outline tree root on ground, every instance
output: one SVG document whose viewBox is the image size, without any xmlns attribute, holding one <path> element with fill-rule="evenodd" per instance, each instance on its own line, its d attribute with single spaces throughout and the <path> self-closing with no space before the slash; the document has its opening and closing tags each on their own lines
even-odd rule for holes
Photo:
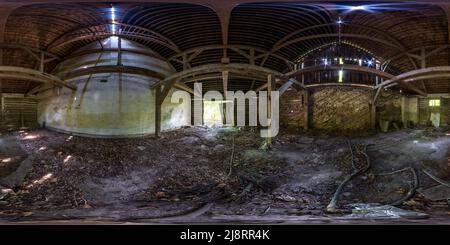
<svg viewBox="0 0 450 245">
<path fill-rule="evenodd" d="M 405 167 L 407 168 L 402 169 L 387 173 L 383 173 L 375 174 L 375 176 L 384 176 L 393 175 L 406 171 L 411 171 L 413 177 L 413 181 L 408 192 L 405 196 L 398 200 L 393 202 L 394 203 L 388 204 L 394 206 L 399 205 L 411 198 L 415 193 L 415 192 L 419 185 L 418 177 L 414 168 L 410 167 Z"/>
<path fill-rule="evenodd" d="M 339 185 L 334 194 L 330 202 L 327 207 L 327 212 L 336 212 L 337 201 L 342 190 L 346 184 L 356 176 L 361 174 L 367 171 L 371 167 L 370 159 L 367 153 L 367 145 L 365 145 L 363 151 L 358 151 L 358 153 L 364 156 L 367 164 L 363 167 L 359 169 L 356 167 L 355 160 L 355 156 L 351 142 L 347 139 L 348 144 L 350 149 L 351 157 L 353 172 L 345 178 L 343 182 Z M 414 195 L 419 185 L 419 180 L 416 171 L 413 167 L 407 167 L 402 169 L 386 173 L 373 174 L 376 176 L 383 176 L 394 175 L 402 172 L 409 171 L 411 172 L 413 181 L 410 185 L 408 193 L 403 197 L 388 205 L 394 206 L 399 205 L 408 200 Z M 424 170 L 425 174 L 437 182 L 445 186 L 450 187 L 450 183 L 444 181 Z"/>
<path fill-rule="evenodd" d="M 364 146 L 364 150 L 362 151 L 357 151 L 361 154 L 366 158 L 366 166 L 360 169 L 357 169 L 355 162 L 355 156 L 352 147 L 351 143 L 348 139 L 347 141 L 350 149 L 353 172 L 345 178 L 343 182 L 339 185 L 326 209 L 327 209 L 328 212 L 335 212 L 336 210 L 337 202 L 340 194 L 345 185 L 356 176 L 365 172 L 370 168 L 370 160 L 366 152 L 367 150 L 367 145 Z"/>
<path fill-rule="evenodd" d="M 227 176 L 228 177 L 230 177 L 232 173 L 232 169 L 234 160 L 235 148 L 235 137 L 233 134 L 232 139 L 232 148 L 230 160 L 229 165 L 229 170 Z"/>
<path fill-rule="evenodd" d="M 450 188 L 450 183 L 443 180 L 432 174 L 428 171 L 427 170 L 423 170 L 424 173 L 429 177 L 438 183 L 442 185 Z"/>
</svg>

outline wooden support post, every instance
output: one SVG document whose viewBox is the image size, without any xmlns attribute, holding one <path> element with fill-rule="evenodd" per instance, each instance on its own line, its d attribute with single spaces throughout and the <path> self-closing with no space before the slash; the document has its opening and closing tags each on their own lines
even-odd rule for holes
<svg viewBox="0 0 450 245">
<path fill-rule="evenodd" d="M 0 121 L 3 123 L 5 119 L 4 112 L 5 114 L 4 107 L 5 109 L 4 102 L 4 97 L 0 89 L 1 104 L 1 116 Z M 1 81 L 0 83 L 1 85 Z"/>
<path fill-rule="evenodd" d="M 275 78 L 272 74 L 269 74 L 267 78 L 267 90 L 268 96 L 267 107 L 268 105 L 267 114 L 269 119 L 269 127 L 273 125 L 272 123 L 271 106 L 272 99 L 271 94 L 272 91 L 276 89 L 276 85 Z M 271 132 L 272 131 L 268 130 L 269 134 L 269 138 L 268 136 L 267 141 L 268 146 L 270 146 L 272 143 L 272 137 Z"/>
<path fill-rule="evenodd" d="M 421 51 L 420 59 L 421 65 L 422 70 L 424 68 L 426 68 L 426 52 L 425 48 L 422 48 Z"/>
<path fill-rule="evenodd" d="M 39 65 L 39 70 L 40 72 L 44 72 L 44 68 L 45 56 L 44 52 L 41 52 L 40 56 Z"/>
<path fill-rule="evenodd" d="M 249 55 L 250 57 L 249 62 L 251 65 L 255 65 L 255 50 L 254 48 L 250 48 Z"/>
<path fill-rule="evenodd" d="M 310 104 L 310 91 L 306 89 L 304 92 L 304 102 L 303 100 L 305 112 L 304 117 L 305 122 L 304 127 L 305 130 L 309 130 L 310 128 L 311 123 L 310 122 L 311 109 Z"/>
<path fill-rule="evenodd" d="M 155 134 L 158 138 L 159 137 L 161 133 L 161 108 L 164 101 L 168 94 L 169 94 L 170 90 L 178 80 L 175 79 L 163 85 L 165 86 L 163 88 L 161 84 L 158 84 L 155 88 Z"/>
<path fill-rule="evenodd" d="M 160 105 L 161 97 L 161 85 L 158 85 L 155 89 L 155 134 L 158 138 L 160 136 L 161 132 L 161 103 Z"/>
<path fill-rule="evenodd" d="M 372 130 L 375 130 L 376 128 L 376 104 L 372 103 L 369 104 L 370 114 L 370 120 L 371 124 L 370 125 Z"/>
<path fill-rule="evenodd" d="M 228 86 L 228 75 L 229 75 L 228 71 L 222 71 L 223 89 L 224 100 L 226 100 L 227 96 Z M 227 107 L 226 103 L 222 103 L 222 121 L 223 125 L 227 125 L 227 120 L 226 105 Z M 229 126 L 231 126 L 234 124 L 232 123 L 233 124 Z"/>
<path fill-rule="evenodd" d="M 118 56 L 117 65 L 120 66 L 122 65 L 122 40 L 120 36 L 118 38 Z"/>
<path fill-rule="evenodd" d="M 403 127 L 403 128 L 407 128 L 408 120 L 407 116 L 408 110 L 407 102 L 407 97 L 403 95 L 401 98 L 401 116 Z"/>
</svg>

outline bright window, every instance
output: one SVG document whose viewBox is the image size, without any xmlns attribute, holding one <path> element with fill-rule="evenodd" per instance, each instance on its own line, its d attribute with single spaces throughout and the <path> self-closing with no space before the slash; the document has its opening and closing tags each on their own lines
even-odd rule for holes
<svg viewBox="0 0 450 245">
<path fill-rule="evenodd" d="M 338 75 L 338 82 L 341 83 L 343 82 L 343 70 L 339 70 Z"/>
<path fill-rule="evenodd" d="M 429 102 L 429 106 L 432 107 L 436 107 L 440 106 L 440 99 L 430 99 Z"/>
<path fill-rule="evenodd" d="M 222 111 L 221 113 L 223 102 L 221 101 L 204 101 L 203 104 L 204 106 L 203 110 L 204 124 L 210 126 L 217 125 L 221 125 L 223 124 L 222 117 Z"/>
<path fill-rule="evenodd" d="M 343 58 L 339 58 L 339 64 L 342 65 L 344 64 L 344 62 Z"/>
</svg>

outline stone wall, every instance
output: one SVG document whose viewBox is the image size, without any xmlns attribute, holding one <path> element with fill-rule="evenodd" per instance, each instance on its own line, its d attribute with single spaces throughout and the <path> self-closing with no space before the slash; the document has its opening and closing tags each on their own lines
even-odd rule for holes
<svg viewBox="0 0 450 245">
<path fill-rule="evenodd" d="M 326 87 L 324 88 L 314 90 L 311 95 L 312 106 L 312 127 L 315 129 L 330 131 L 362 131 L 370 128 L 370 112 L 369 101 L 371 93 L 365 89 L 359 89 L 343 87 Z"/>
</svg>

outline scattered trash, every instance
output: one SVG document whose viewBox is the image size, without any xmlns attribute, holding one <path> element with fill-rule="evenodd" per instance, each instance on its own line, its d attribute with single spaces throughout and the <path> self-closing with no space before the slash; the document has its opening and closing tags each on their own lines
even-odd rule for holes
<svg viewBox="0 0 450 245">
<path fill-rule="evenodd" d="M 419 219 L 423 219 L 431 217 L 427 214 L 413 211 L 404 210 L 390 205 L 370 204 L 359 203 L 350 205 L 352 208 L 352 214 L 344 216 L 347 218 L 351 218 L 372 219 L 396 218 Z"/>
</svg>

